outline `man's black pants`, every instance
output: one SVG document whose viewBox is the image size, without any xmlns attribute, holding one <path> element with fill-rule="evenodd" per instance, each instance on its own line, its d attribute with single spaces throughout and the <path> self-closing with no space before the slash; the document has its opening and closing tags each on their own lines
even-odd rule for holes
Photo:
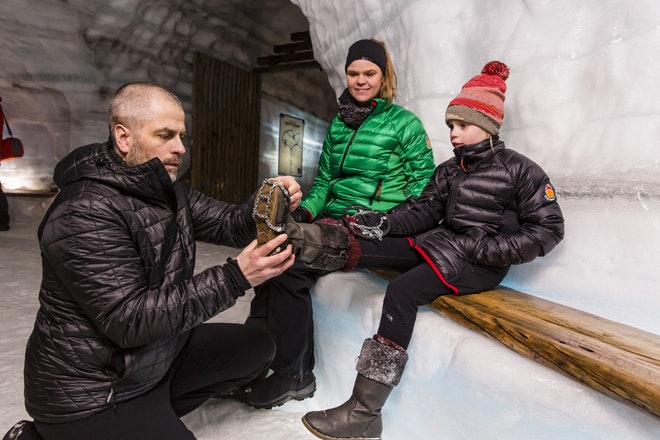
<svg viewBox="0 0 660 440">
<path fill-rule="evenodd" d="M 195 439 L 193 435 L 179 418 L 194 410 L 214 395 L 222 395 L 254 379 L 267 368 L 275 353 L 275 346 L 269 334 L 262 329 L 243 325 L 219 323 L 209 323 L 197 327 L 191 331 L 191 336 L 166 377 L 152 390 L 132 400 L 117 403 L 114 407 L 80 420 L 58 424 L 36 422 L 37 430 L 45 440 L 90 440 L 110 440 L 125 439 L 130 440 Z"/>
</svg>

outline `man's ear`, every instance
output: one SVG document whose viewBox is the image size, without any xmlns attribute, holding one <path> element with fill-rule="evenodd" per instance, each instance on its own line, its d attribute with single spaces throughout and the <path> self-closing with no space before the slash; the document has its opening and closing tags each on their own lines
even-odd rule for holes
<svg viewBox="0 0 660 440">
<path fill-rule="evenodd" d="M 131 130 L 122 124 L 116 124 L 113 128 L 113 132 L 117 148 L 125 155 L 129 152 L 132 141 L 132 134 Z"/>
</svg>

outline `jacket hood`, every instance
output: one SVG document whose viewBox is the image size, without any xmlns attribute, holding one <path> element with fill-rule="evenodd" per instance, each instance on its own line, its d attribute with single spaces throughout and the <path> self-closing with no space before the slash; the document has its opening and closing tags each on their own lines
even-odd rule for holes
<svg viewBox="0 0 660 440">
<path fill-rule="evenodd" d="M 162 201 L 170 201 L 173 196 L 173 185 L 167 172 L 160 159 L 154 158 L 143 164 L 135 166 L 128 166 L 114 150 L 110 141 L 100 144 L 92 144 L 78 148 L 70 153 L 56 165 L 53 178 L 55 183 L 60 190 L 75 182 L 86 180 L 97 181 L 140 197 Z"/>
</svg>

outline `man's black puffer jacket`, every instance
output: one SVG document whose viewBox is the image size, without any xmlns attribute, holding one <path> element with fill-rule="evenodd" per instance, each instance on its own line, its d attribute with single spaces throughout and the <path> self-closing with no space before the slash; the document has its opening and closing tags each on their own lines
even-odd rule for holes
<svg viewBox="0 0 660 440">
<path fill-rule="evenodd" d="M 521 154 L 506 148 L 503 142 L 496 140 L 493 145 L 487 140 L 476 145 L 460 147 L 454 150 L 455 156 L 439 165 L 417 201 L 410 209 L 388 215 L 392 235 L 419 235 L 414 238 L 414 244 L 436 271 L 446 285 L 456 293 L 475 293 L 459 291 L 451 285 L 451 279 L 472 264 L 499 267 L 528 262 L 551 251 L 562 240 L 564 233 L 564 220 L 549 178 L 540 166 Z"/>
<path fill-rule="evenodd" d="M 206 196 L 179 183 L 172 183 L 159 158 L 135 167 L 127 167 L 108 142 L 77 148 L 56 166 L 54 179 L 60 190 L 40 226 L 39 236 L 43 268 L 43 278 L 39 294 L 40 308 L 27 347 L 24 373 L 26 408 L 37 421 L 57 423 L 79 419 L 146 392 L 163 378 L 188 337 L 189 330 L 233 305 L 249 285 L 241 273 L 219 264 L 194 275 L 195 239 L 237 247 L 246 246 L 255 236 L 255 227 L 251 218 L 252 200 L 240 205 L 228 204 Z"/>
</svg>

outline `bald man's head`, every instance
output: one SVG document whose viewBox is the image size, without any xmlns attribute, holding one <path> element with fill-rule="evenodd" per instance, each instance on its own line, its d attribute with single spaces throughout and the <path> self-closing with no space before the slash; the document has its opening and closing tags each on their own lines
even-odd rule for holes
<svg viewBox="0 0 660 440">
<path fill-rule="evenodd" d="M 116 92 L 111 101 L 109 112 L 109 128 L 114 143 L 114 138 L 113 129 L 117 124 L 121 124 L 132 130 L 138 131 L 153 117 L 156 107 L 163 104 L 170 105 L 174 105 L 182 109 L 182 105 L 180 101 L 174 94 L 163 88 L 152 84 L 135 82 L 137 83 L 129 83 L 123 86 Z"/>
</svg>

